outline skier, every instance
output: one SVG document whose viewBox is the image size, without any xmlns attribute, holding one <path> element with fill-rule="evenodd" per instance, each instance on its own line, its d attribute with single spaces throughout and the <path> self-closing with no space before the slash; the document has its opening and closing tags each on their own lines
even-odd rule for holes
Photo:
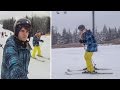
<svg viewBox="0 0 120 90">
<path fill-rule="evenodd" d="M 1 36 L 1 38 L 4 38 L 4 33 L 2 31 Z"/>
<path fill-rule="evenodd" d="M 0 44 L 0 48 L 1 46 L 3 49 L 3 44 Z"/>
<path fill-rule="evenodd" d="M 36 59 L 36 54 L 37 52 L 37 56 L 42 57 L 43 57 L 41 53 L 41 49 L 39 43 L 39 42 L 43 42 L 45 41 L 41 40 L 40 39 L 42 35 L 42 33 L 38 31 L 38 33 L 37 31 L 33 38 L 33 46 L 34 48 L 32 52 L 32 58 Z"/>
<path fill-rule="evenodd" d="M 14 35 L 13 35 L 8 38 L 4 47 L 3 56 L 2 62 L 1 73 L 1 79 L 28 79 L 27 75 L 28 73 L 28 68 L 31 54 L 30 53 L 29 41 L 27 41 L 31 28 L 31 24 L 30 20 L 23 18 L 15 22 L 14 27 Z"/>
<path fill-rule="evenodd" d="M 79 28 L 80 34 L 80 41 L 78 42 L 82 43 L 82 44 L 85 48 L 85 44 L 87 47 L 84 57 L 86 61 L 87 71 L 86 72 L 90 73 L 94 73 L 95 71 L 95 69 L 92 63 L 92 60 L 93 52 L 96 52 L 97 50 L 97 44 L 94 36 L 92 32 L 91 31 L 86 29 L 84 25 L 79 25 L 78 30 Z"/>
</svg>

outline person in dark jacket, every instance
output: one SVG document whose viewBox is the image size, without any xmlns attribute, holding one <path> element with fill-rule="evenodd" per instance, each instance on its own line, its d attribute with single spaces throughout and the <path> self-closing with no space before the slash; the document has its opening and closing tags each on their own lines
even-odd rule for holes
<svg viewBox="0 0 120 90">
<path fill-rule="evenodd" d="M 36 53 L 37 55 L 37 56 L 42 57 L 41 49 L 40 46 L 39 42 L 44 42 L 44 41 L 40 39 L 42 35 L 42 33 L 40 32 L 36 32 L 36 33 L 33 38 L 33 43 L 32 41 L 33 45 L 34 49 L 33 48 L 32 54 L 32 58 L 36 59 Z"/>
<path fill-rule="evenodd" d="M 30 60 L 31 55 L 30 52 L 29 41 L 27 41 L 29 34 L 29 33 L 31 29 L 31 21 L 27 19 L 23 18 L 18 20 L 17 20 L 14 25 L 14 35 L 10 36 L 6 41 L 6 43 L 4 47 L 3 54 L 2 64 L 1 69 L 1 79 L 28 79 L 27 75 L 28 73 L 28 68 Z"/>
<path fill-rule="evenodd" d="M 1 36 L 1 38 L 4 38 L 4 33 L 2 31 Z"/>
<path fill-rule="evenodd" d="M 86 29 L 84 25 L 80 25 L 78 28 L 80 31 L 80 41 L 78 42 L 82 43 L 83 47 L 84 46 L 86 45 L 87 47 L 84 57 L 86 61 L 87 71 L 87 72 L 92 73 L 96 72 L 95 71 L 95 69 L 92 63 L 92 60 L 93 52 L 97 52 L 97 43 L 95 38 L 92 32 L 91 31 Z"/>
</svg>

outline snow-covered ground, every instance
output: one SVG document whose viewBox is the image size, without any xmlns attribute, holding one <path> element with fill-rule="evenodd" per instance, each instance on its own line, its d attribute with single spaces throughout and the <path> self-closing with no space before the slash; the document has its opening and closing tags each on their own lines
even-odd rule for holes
<svg viewBox="0 0 120 90">
<path fill-rule="evenodd" d="M 52 49 L 52 78 L 55 79 L 120 79 L 120 45 L 107 45 L 103 46 L 103 45 L 98 47 L 98 52 L 94 53 L 93 58 L 93 60 L 96 65 L 96 67 L 101 68 L 108 68 L 113 70 L 101 70 L 97 72 L 109 72 L 114 74 L 93 74 L 95 75 L 87 74 L 82 74 L 66 75 L 65 73 L 68 68 L 71 69 L 78 69 L 76 70 L 82 69 L 86 67 L 86 63 L 84 59 L 84 55 L 85 51 L 83 47 L 77 48 L 70 48 L 56 49 Z"/>
<path fill-rule="evenodd" d="M 41 62 L 33 59 L 31 58 L 29 66 L 29 74 L 28 75 L 29 79 L 49 79 L 50 77 L 50 60 L 45 59 L 44 58 L 45 62 Z M 50 58 L 50 36 L 45 36 L 45 35 L 40 38 L 45 41 L 43 42 L 45 43 L 41 43 L 41 47 L 42 55 L 45 57 Z M 1 33 L 0 36 L 0 44 L 4 44 L 2 45 L 4 46 L 7 39 L 10 35 L 10 31 L 8 30 L 4 30 L 2 27 L 2 25 L 0 25 L 0 32 L 7 32 L 5 33 L 9 36 L 7 37 L 1 38 Z M 0 72 L 1 70 L 1 66 L 2 60 L 3 50 L 0 46 Z M 33 38 L 30 39 L 30 44 L 32 47 L 33 48 L 32 44 L 32 40 Z"/>
</svg>

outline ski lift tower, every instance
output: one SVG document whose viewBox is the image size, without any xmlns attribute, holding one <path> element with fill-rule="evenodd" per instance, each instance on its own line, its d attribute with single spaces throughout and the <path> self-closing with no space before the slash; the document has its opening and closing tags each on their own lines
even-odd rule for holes
<svg viewBox="0 0 120 90">
<path fill-rule="evenodd" d="M 92 11 L 92 25 L 93 35 L 95 35 L 95 11 Z"/>
</svg>

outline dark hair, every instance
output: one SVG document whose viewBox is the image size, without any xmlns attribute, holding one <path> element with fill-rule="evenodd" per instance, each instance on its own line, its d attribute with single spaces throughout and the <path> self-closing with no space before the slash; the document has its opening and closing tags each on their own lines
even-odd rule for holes
<svg viewBox="0 0 120 90">
<path fill-rule="evenodd" d="M 80 25 L 79 24 L 78 29 L 82 31 L 83 29 L 84 31 L 85 27 L 84 25 Z"/>
</svg>

